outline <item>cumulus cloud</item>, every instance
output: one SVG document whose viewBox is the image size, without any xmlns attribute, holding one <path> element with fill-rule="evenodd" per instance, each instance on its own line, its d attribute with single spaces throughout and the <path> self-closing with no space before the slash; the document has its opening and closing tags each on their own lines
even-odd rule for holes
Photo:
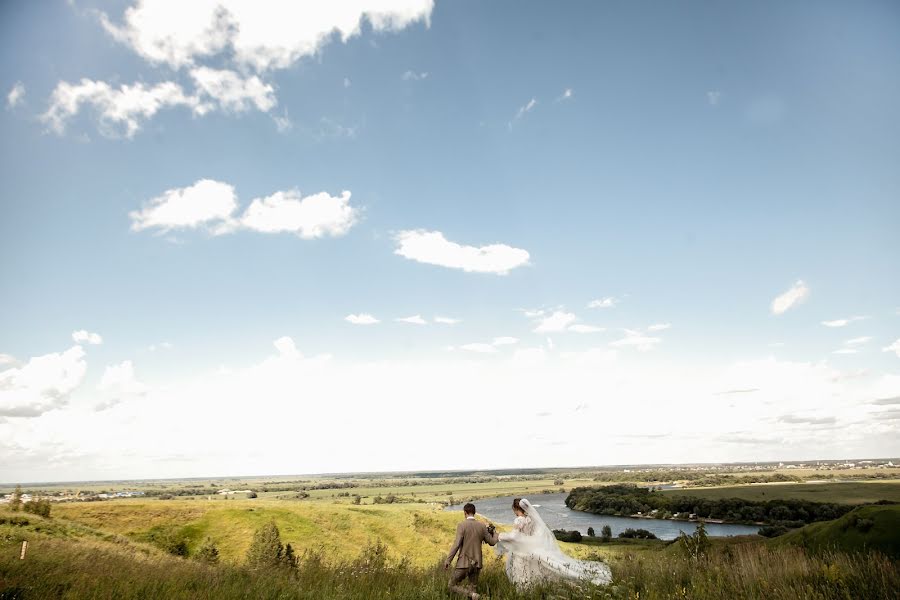
<svg viewBox="0 0 900 600">
<path fill-rule="evenodd" d="M 60 408 L 68 402 L 69 396 L 81 383 L 86 372 L 87 365 L 84 359 L 85 353 L 81 346 L 76 345 L 61 353 L 54 353 L 32 358 L 23 366 L 0 371 L 0 417 L 37 417 L 49 411 Z"/>
<path fill-rule="evenodd" d="M 890 345 L 882 349 L 885 352 L 894 352 L 900 358 L 900 339 L 898 339 Z"/>
<path fill-rule="evenodd" d="M 868 317 L 862 316 L 852 316 L 850 317 L 826 321 L 821 321 L 822 325 L 832 328 L 836 328 L 843 327 L 853 322 L 866 319 Z"/>
<path fill-rule="evenodd" d="M 162 0 L 140 0 L 126 10 L 120 23 L 116 22 L 104 13 L 100 13 L 101 24 L 112 37 L 152 63 L 163 63 L 175 68 L 190 66 L 220 54 L 231 57 L 240 66 L 258 71 L 287 68 L 302 58 L 314 56 L 327 44 L 336 38 L 344 42 L 359 35 L 364 21 L 376 32 L 397 32 L 419 21 L 428 25 L 434 0 L 363 0 L 359 2 L 338 2 L 322 5 L 303 2 L 287 4 L 273 0 L 264 0 L 250 3 L 239 0 L 208 0 L 186 3 L 173 3 Z"/>
<path fill-rule="evenodd" d="M 297 190 L 279 191 L 267 197 L 254 199 L 240 217 L 235 215 L 238 208 L 237 198 L 233 185 L 213 180 L 203 179 L 188 187 L 171 189 L 151 200 L 140 210 L 131 212 L 132 230 L 137 231 L 153 228 L 165 231 L 174 229 L 199 228 L 218 235 L 243 229 L 264 233 L 291 232 L 303 239 L 313 239 L 328 236 L 337 237 L 345 234 L 357 221 L 358 211 L 348 203 L 352 194 L 345 190 L 339 197 L 323 192 L 304 197 Z"/>
<path fill-rule="evenodd" d="M 639 331 L 625 329 L 625 337 L 612 342 L 608 345 L 615 347 L 632 347 L 641 352 L 646 352 L 652 350 L 661 342 L 661 338 L 649 336 Z"/>
<path fill-rule="evenodd" d="M 140 82 L 130 85 L 124 84 L 115 89 L 107 83 L 84 78 L 78 83 L 59 82 L 51 96 L 49 109 L 39 118 L 50 130 L 60 135 L 64 133 L 67 122 L 85 106 L 93 108 L 99 118 L 100 132 L 106 136 L 131 138 L 138 132 L 143 122 L 152 117 L 162 109 L 181 106 L 189 108 L 196 114 L 205 114 L 211 107 L 196 96 L 187 94 L 181 86 L 170 81 L 148 86 Z"/>
<path fill-rule="evenodd" d="M 253 107 L 262 112 L 269 112 L 277 103 L 272 85 L 265 83 L 256 76 L 245 77 L 234 71 L 223 69 L 213 69 L 205 66 L 192 69 L 190 74 L 199 92 L 215 100 L 219 107 L 226 111 L 233 112 L 243 112 L 249 110 Z"/>
<path fill-rule="evenodd" d="M 367 313 L 360 313 L 358 314 L 350 314 L 346 316 L 344 320 L 352 324 L 357 325 L 370 325 L 379 323 L 380 321 L 372 315 Z"/>
<path fill-rule="evenodd" d="M 73 331 L 72 336 L 71 335 L 73 341 L 80 344 L 86 343 L 92 345 L 99 345 L 103 343 L 102 337 L 100 334 L 87 331 L 88 330 L 81 330 Z"/>
<path fill-rule="evenodd" d="M 24 103 L 26 91 L 24 84 L 20 81 L 18 81 L 12 87 L 7 95 L 7 109 L 13 109 Z"/>
<path fill-rule="evenodd" d="M 603 297 L 605 298 L 595 299 L 588 303 L 587 308 L 612 308 L 619 302 L 616 298 L 612 297 Z"/>
<path fill-rule="evenodd" d="M 204 228 L 214 231 L 220 231 L 223 225 L 229 224 L 232 220 L 232 215 L 238 205 L 234 187 L 225 183 L 208 179 L 201 179 L 191 186 L 166 190 L 163 194 L 150 200 L 141 210 L 131 212 L 132 230 L 137 231 L 152 228 L 158 228 L 163 231 L 185 228 Z"/>
<path fill-rule="evenodd" d="M 401 322 L 419 325 L 426 325 L 427 321 L 420 315 L 417 314 L 412 316 L 394 319 L 398 322 Z"/>
<path fill-rule="evenodd" d="M 791 288 L 773 299 L 771 306 L 771 312 L 776 315 L 780 315 L 802 302 L 809 296 L 809 288 L 802 280 L 798 280 Z"/>
<path fill-rule="evenodd" d="M 561 310 L 557 310 L 548 315 L 542 317 L 536 323 L 536 327 L 532 330 L 536 333 L 561 332 L 564 331 L 578 319 L 575 314 Z"/>
<path fill-rule="evenodd" d="M 98 411 L 108 409 L 128 400 L 143 397 L 147 391 L 147 387 L 136 378 L 132 361 L 126 360 L 116 365 L 110 365 L 106 367 L 97 388 L 103 398 L 100 402 L 95 405 L 94 409 Z"/>
<path fill-rule="evenodd" d="M 479 247 L 463 245 L 447 240 L 440 231 L 406 230 L 395 234 L 394 239 L 398 246 L 395 250 L 395 254 L 418 262 L 463 270 L 467 272 L 491 273 L 505 276 L 512 269 L 528 264 L 529 252 L 503 244 L 491 244 Z"/>
<path fill-rule="evenodd" d="M 347 191 L 342 192 L 340 196 L 333 196 L 323 192 L 304 197 L 296 190 L 280 191 L 268 197 L 254 199 L 241 218 L 240 223 L 244 228 L 265 233 L 291 232 L 304 239 L 312 239 L 327 236 L 337 237 L 345 234 L 357 222 L 358 211 L 349 204 L 351 193 Z"/>
<path fill-rule="evenodd" d="M 462 321 L 460 319 L 441 316 L 434 316 L 434 322 L 438 324 L 442 324 L 453 325 Z"/>
</svg>

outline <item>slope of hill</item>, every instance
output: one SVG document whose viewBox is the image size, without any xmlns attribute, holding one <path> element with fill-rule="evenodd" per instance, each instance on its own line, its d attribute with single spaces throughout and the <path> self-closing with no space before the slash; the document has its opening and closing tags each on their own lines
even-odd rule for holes
<svg viewBox="0 0 900 600">
<path fill-rule="evenodd" d="M 900 504 L 874 505 L 860 507 L 836 520 L 811 524 L 774 539 L 773 544 L 780 545 L 789 544 L 802 546 L 812 550 L 837 550 L 848 552 L 876 550 L 895 558 L 900 558 Z"/>
</svg>

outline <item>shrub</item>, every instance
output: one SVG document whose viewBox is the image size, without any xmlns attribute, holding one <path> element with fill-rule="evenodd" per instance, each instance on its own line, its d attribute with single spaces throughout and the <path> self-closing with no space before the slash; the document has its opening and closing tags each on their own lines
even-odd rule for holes
<svg viewBox="0 0 900 600">
<path fill-rule="evenodd" d="M 656 535 L 645 529 L 628 528 L 618 534 L 618 538 L 639 539 L 658 539 Z"/>
<path fill-rule="evenodd" d="M 582 541 L 582 536 L 580 532 L 576 530 L 571 531 L 565 530 L 553 530 L 554 536 L 560 541 L 577 543 Z"/>
<path fill-rule="evenodd" d="M 776 537 L 788 532 L 788 528 L 780 525 L 775 525 L 771 526 L 765 526 L 760 528 L 758 533 L 762 536 L 770 538 Z"/>
<path fill-rule="evenodd" d="M 611 540 L 612 534 L 611 527 L 608 525 L 604 525 L 601 530 L 601 537 L 603 541 L 607 542 Z"/>
<path fill-rule="evenodd" d="M 46 499 L 40 500 L 30 500 L 23 505 L 23 511 L 49 518 L 51 509 L 50 501 Z"/>
<path fill-rule="evenodd" d="M 212 564 L 218 563 L 219 559 L 219 552 L 215 543 L 208 536 L 205 542 L 198 550 L 195 556 L 200 561 Z"/>
<path fill-rule="evenodd" d="M 682 532 L 679 535 L 679 541 L 683 553 L 689 558 L 693 560 L 697 560 L 707 555 L 711 544 L 709 540 L 706 532 L 704 523 L 701 521 L 693 534 L 689 536 Z"/>
<path fill-rule="evenodd" d="M 588 527 L 587 532 L 587 536 L 591 537 L 595 537 L 595 531 L 593 527 Z"/>
<path fill-rule="evenodd" d="M 245 496 L 249 499 L 254 499 L 258 497 L 257 493 L 255 491 L 251 491 Z"/>
<path fill-rule="evenodd" d="M 274 521 L 270 521 L 255 532 L 253 540 L 247 553 L 246 562 L 251 569 L 273 569 L 279 567 L 282 563 L 283 548 L 280 537 L 280 533 Z"/>
</svg>

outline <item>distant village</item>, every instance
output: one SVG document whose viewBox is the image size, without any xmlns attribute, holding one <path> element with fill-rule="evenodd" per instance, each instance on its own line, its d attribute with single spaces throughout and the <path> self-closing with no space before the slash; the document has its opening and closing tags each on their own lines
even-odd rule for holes
<svg viewBox="0 0 900 600">
<path fill-rule="evenodd" d="M 21 495 L 21 502 L 28 502 L 36 499 L 47 500 L 54 502 L 89 501 L 100 501 L 118 498 L 127 498 L 144 496 L 145 492 L 132 490 L 124 491 L 102 492 L 88 492 L 80 491 L 77 492 L 67 491 L 54 492 L 41 494 L 37 498 L 26 492 Z M 8 504 L 12 500 L 13 494 L 9 493 L 3 496 L 0 500 L 0 504 Z"/>
</svg>

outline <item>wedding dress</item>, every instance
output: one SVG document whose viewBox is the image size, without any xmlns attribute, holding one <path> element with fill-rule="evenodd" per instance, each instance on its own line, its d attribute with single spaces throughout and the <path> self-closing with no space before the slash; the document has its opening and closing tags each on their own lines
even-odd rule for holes
<svg viewBox="0 0 900 600">
<path fill-rule="evenodd" d="M 553 533 L 545 523 L 535 507 L 526 499 L 521 499 L 520 504 L 526 515 L 515 518 L 513 531 L 501 533 L 496 548 L 498 554 L 507 555 L 506 572 L 509 579 L 517 586 L 527 586 L 549 580 L 588 581 L 598 585 L 608 584 L 611 580 L 611 571 L 605 563 L 581 560 L 570 557 L 561 550 Z"/>
</svg>

